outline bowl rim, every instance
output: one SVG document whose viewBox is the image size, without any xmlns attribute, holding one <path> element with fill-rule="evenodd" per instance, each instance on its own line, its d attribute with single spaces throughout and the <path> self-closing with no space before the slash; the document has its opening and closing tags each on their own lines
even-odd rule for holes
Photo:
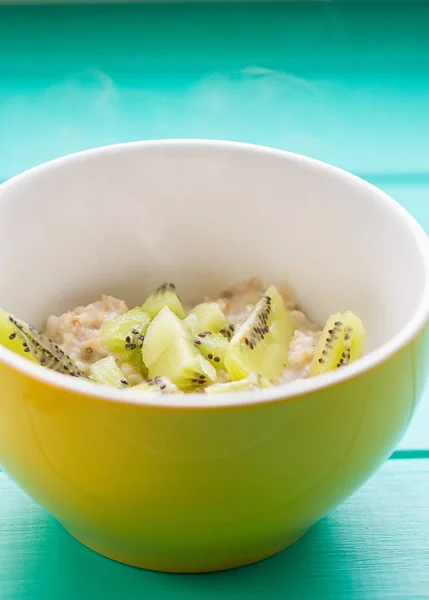
<svg viewBox="0 0 429 600">
<path fill-rule="evenodd" d="M 92 399 L 145 407 L 159 407 L 177 409 L 210 409 L 262 404 L 269 402 L 286 401 L 291 402 L 301 396 L 319 392 L 348 381 L 376 368 L 386 362 L 416 338 L 429 321 L 429 239 L 422 227 L 407 210 L 383 191 L 355 175 L 328 163 L 296 153 L 257 144 L 213 139 L 181 138 L 134 141 L 97 147 L 66 155 L 38 165 L 19 174 L 0 185 L 0 193 L 37 173 L 73 162 L 84 160 L 93 156 L 134 150 L 141 147 L 159 149 L 163 147 L 207 147 L 242 150 L 248 152 L 255 152 L 309 166 L 314 170 L 322 171 L 353 185 L 358 185 L 362 190 L 375 192 L 380 202 L 396 213 L 406 224 L 424 260 L 424 270 L 421 276 L 426 279 L 422 296 L 413 314 L 406 324 L 388 341 L 345 368 L 307 379 L 300 379 L 267 389 L 210 395 L 203 393 L 179 394 L 143 394 L 136 399 L 131 390 L 118 390 L 86 380 L 65 376 L 29 361 L 0 345 L 0 361 L 18 372 L 47 385 Z"/>
</svg>

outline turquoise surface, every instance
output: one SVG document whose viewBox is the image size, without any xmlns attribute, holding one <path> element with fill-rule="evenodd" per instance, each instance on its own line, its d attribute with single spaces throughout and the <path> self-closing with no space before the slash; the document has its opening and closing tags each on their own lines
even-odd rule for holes
<svg viewBox="0 0 429 600">
<path fill-rule="evenodd" d="M 83 547 L 68 535 L 61 526 L 27 498 L 0 472 L 0 600 L 353 600 L 427 600 L 429 596 L 429 522 L 427 514 L 427 499 L 429 495 L 429 460 L 389 460 L 378 474 L 347 502 L 331 515 L 320 522 L 300 541 L 279 555 L 250 567 L 217 574 L 199 575 L 170 575 L 138 570 L 102 558 Z"/>
<path fill-rule="evenodd" d="M 68 152 L 92 146 L 126 140 L 166 137 L 214 137 L 256 142 L 294 150 L 337 164 L 383 185 L 428 183 L 429 143 L 429 46 L 428 39 L 429 5 L 418 2 L 306 2 L 250 4 L 167 4 L 118 6 L 0 7 L 0 179 L 6 178 L 31 165 Z"/>
<path fill-rule="evenodd" d="M 429 232 L 429 3 L 420 1 L 316 2 L 299 1 L 289 3 L 89 6 L 0 7 L 0 181 L 43 161 L 84 148 L 127 140 L 169 137 L 212 137 L 261 143 L 299 152 L 339 165 L 379 185 L 409 209 Z M 265 599 L 310 598 L 374 600 L 388 598 L 429 598 L 429 523 L 427 516 L 429 436 L 429 397 L 427 393 L 411 428 L 394 457 L 408 460 L 390 460 L 380 473 L 342 509 L 316 526 L 304 540 L 277 557 L 247 569 L 219 575 L 180 577 L 146 573 L 111 563 L 82 548 L 0 474 L 0 600 L 44 600 L 50 598 L 246 598 Z"/>
</svg>

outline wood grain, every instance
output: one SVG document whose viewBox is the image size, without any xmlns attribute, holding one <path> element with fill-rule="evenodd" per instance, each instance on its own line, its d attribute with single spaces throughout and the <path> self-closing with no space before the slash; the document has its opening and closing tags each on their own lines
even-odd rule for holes
<svg viewBox="0 0 429 600">
<path fill-rule="evenodd" d="M 390 598 L 408 600 L 429 598 L 429 460 L 390 460 L 373 479 L 349 501 L 314 527 L 305 538 L 283 553 L 251 567 L 213 575 L 193 576 L 175 576 L 141 571 L 118 564 L 98 556 L 77 543 L 51 518 L 19 491 L 4 475 L 0 472 L 0 600 L 26 600 L 125 599 L 212 600 L 217 599 L 276 600 L 285 599 L 374 600 Z"/>
</svg>

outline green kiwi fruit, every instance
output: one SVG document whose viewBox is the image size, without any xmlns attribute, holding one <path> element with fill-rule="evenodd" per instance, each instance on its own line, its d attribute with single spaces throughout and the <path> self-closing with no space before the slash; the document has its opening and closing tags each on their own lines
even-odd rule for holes
<svg viewBox="0 0 429 600">
<path fill-rule="evenodd" d="M 217 376 L 215 368 L 203 357 L 194 344 L 193 338 L 187 326 L 166 306 L 159 313 L 150 324 L 146 334 L 142 349 L 143 359 L 148 368 L 150 378 L 160 377 L 166 377 L 182 391 L 191 391 L 216 380 Z"/>
<path fill-rule="evenodd" d="M 270 387 L 273 385 L 268 380 L 254 373 L 252 373 L 245 378 L 240 380 L 223 383 L 217 383 L 205 388 L 205 393 L 232 393 L 241 391 L 257 389 Z"/>
<path fill-rule="evenodd" d="M 228 373 L 233 380 L 243 379 L 252 372 L 257 373 L 269 380 L 282 374 L 287 358 L 289 346 L 294 330 L 294 322 L 291 312 L 286 309 L 283 299 L 275 287 L 270 285 L 265 294 L 253 308 L 245 321 L 236 331 L 226 350 L 224 360 Z"/>
<path fill-rule="evenodd" d="M 124 377 L 113 356 L 109 356 L 94 363 L 90 366 L 90 375 L 92 380 L 97 383 L 120 388 L 129 387 L 129 382 Z"/>
<path fill-rule="evenodd" d="M 196 334 L 209 331 L 213 333 L 222 333 L 226 338 L 230 339 L 234 331 L 234 327 L 227 320 L 218 303 L 214 302 L 207 302 L 195 306 L 190 312 L 188 316 L 184 321 L 193 333 Z"/>
<path fill-rule="evenodd" d="M 10 315 L 2 309 L 0 309 L 0 344 L 17 354 L 34 362 L 38 362 L 35 356 L 30 351 L 24 337 L 20 334 L 19 330 L 10 319 Z"/>
<path fill-rule="evenodd" d="M 361 321 L 351 310 L 344 313 L 336 313 L 330 316 L 325 326 L 316 349 L 310 368 L 310 376 L 322 374 L 347 365 L 361 357 L 363 353 L 365 342 L 365 331 Z"/>
<path fill-rule="evenodd" d="M 145 376 L 147 373 L 147 369 L 143 362 L 141 349 L 145 335 L 151 320 L 148 314 L 141 307 L 137 307 L 127 312 L 119 315 L 106 323 L 100 331 L 100 336 L 103 343 L 120 361 L 128 363 L 140 370 Z"/>
<path fill-rule="evenodd" d="M 198 334 L 195 338 L 194 343 L 206 359 L 210 361 L 217 370 L 225 370 L 224 357 L 228 343 L 228 339 L 223 335 L 219 333 L 212 333 L 207 331 Z"/>
<path fill-rule="evenodd" d="M 159 287 L 151 294 L 148 297 L 143 304 L 141 308 L 148 314 L 151 319 L 155 318 L 160 311 L 166 306 L 179 318 L 182 319 L 186 318 L 187 313 L 181 301 L 176 292 L 175 284 L 170 283 L 165 283 Z"/>
<path fill-rule="evenodd" d="M 138 384 L 131 388 L 132 392 L 136 391 L 140 392 L 157 393 L 167 394 L 172 393 L 181 393 L 177 387 L 168 378 L 164 377 L 156 377 L 149 380 Z"/>
<path fill-rule="evenodd" d="M 0 340 L 5 346 L 21 355 L 26 356 L 43 366 L 55 371 L 76 377 L 82 377 L 86 378 L 86 376 L 72 361 L 63 351 L 60 347 L 33 326 L 26 323 L 13 316 L 1 311 L 0 322 Z"/>
</svg>

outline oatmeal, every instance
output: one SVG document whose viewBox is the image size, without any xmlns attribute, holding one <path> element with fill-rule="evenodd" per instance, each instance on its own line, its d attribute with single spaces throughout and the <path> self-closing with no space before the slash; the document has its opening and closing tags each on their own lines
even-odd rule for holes
<svg viewBox="0 0 429 600">
<path fill-rule="evenodd" d="M 102 296 L 101 300 L 65 313 L 60 316 L 50 316 L 43 332 L 61 347 L 61 348 L 84 373 L 88 374 L 93 363 L 113 354 L 101 341 L 100 332 L 106 322 L 128 311 L 128 306 L 124 301 L 110 296 Z M 295 295 L 292 288 L 285 284 L 278 287 L 286 307 L 291 310 L 295 326 L 289 349 L 288 362 L 282 375 L 276 378 L 275 383 L 278 384 L 309 376 L 309 368 L 321 331 L 304 313 L 297 309 Z M 254 306 L 262 297 L 264 293 L 263 281 L 259 278 L 252 278 L 247 281 L 238 283 L 225 290 L 217 298 L 206 298 L 207 301 L 216 302 L 224 313 L 229 322 L 236 326 L 241 325 L 246 319 Z M 122 361 L 117 361 L 125 378 L 133 385 L 140 383 L 143 379 L 141 373 L 134 367 Z M 228 373 L 220 370 L 218 378 L 222 383 L 228 381 Z"/>
<path fill-rule="evenodd" d="M 50 316 L 42 332 L 0 309 L 0 343 L 21 355 L 57 372 L 130 391 L 136 397 L 141 393 L 181 393 L 188 392 L 214 394 L 266 388 L 321 374 L 346 366 L 361 356 L 364 348 L 365 331 L 359 318 L 350 311 L 332 314 L 323 330 L 300 308 L 293 290 L 289 285 L 265 287 L 259 277 L 235 285 L 187 310 L 172 283 L 163 284 L 148 296 L 142 304 L 130 310 L 125 301 L 111 296 L 106 296 L 86 306 L 80 306 L 59 316 Z"/>
<path fill-rule="evenodd" d="M 47 321 L 43 332 L 69 356 L 79 369 L 88 374 L 90 365 L 103 358 L 107 357 L 110 353 L 100 340 L 100 331 L 104 324 L 116 316 L 128 311 L 127 304 L 122 300 L 109 296 L 102 296 L 101 300 L 85 306 L 80 306 L 59 316 L 50 316 Z"/>
</svg>

